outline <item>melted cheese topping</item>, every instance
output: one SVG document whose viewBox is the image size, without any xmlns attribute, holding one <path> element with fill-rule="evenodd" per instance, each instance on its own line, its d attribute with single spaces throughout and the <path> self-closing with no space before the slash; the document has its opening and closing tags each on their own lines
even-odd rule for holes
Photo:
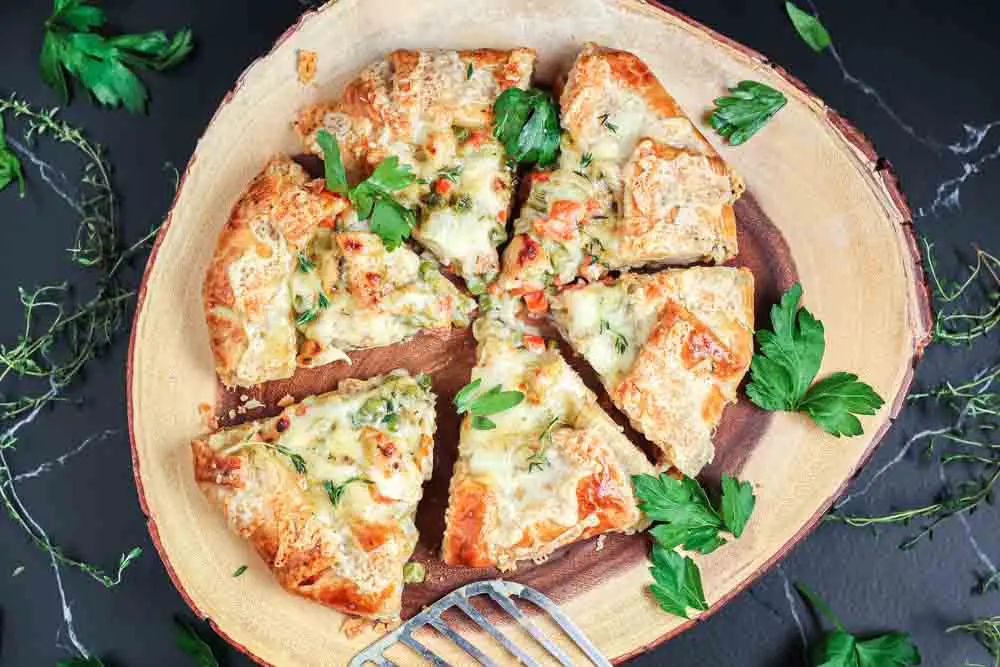
<svg viewBox="0 0 1000 667">
<path fill-rule="evenodd" d="M 387 345 L 408 339 L 422 329 L 469 325 L 468 315 L 475 307 L 475 303 L 456 289 L 440 272 L 434 262 L 421 259 L 404 245 L 388 253 L 379 237 L 370 233 L 321 231 L 314 240 L 310 254 L 298 260 L 297 270 L 292 274 L 291 289 L 299 330 L 305 338 L 299 357 L 300 366 L 315 366 L 347 358 L 345 351 Z"/>
<path fill-rule="evenodd" d="M 290 496 L 309 517 L 298 537 L 302 545 L 286 544 L 285 550 L 314 550 L 320 544 L 324 556 L 332 559 L 331 573 L 352 581 L 363 594 L 384 591 L 391 583 L 401 588 L 402 568 L 416 544 L 417 534 L 413 519 L 422 491 L 422 482 L 431 478 L 435 420 L 434 395 L 404 370 L 366 381 L 346 380 L 337 392 L 311 397 L 285 408 L 279 416 L 220 431 L 206 438 L 210 449 L 246 462 L 244 488 L 226 499 L 226 515 L 242 535 L 262 521 L 283 521 L 281 516 L 271 517 L 267 499 L 278 488 Z M 284 564 L 280 548 L 274 567 Z"/>
</svg>

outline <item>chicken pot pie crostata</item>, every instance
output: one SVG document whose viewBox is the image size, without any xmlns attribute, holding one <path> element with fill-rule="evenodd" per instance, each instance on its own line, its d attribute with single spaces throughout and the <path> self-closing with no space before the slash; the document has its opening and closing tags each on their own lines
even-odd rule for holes
<svg viewBox="0 0 1000 667">
<path fill-rule="evenodd" d="M 753 276 L 748 270 L 725 267 L 693 267 L 643 275 L 627 273 L 616 279 L 565 290 L 553 301 L 553 318 L 573 348 L 594 367 L 616 406 L 629 417 L 630 421 L 664 452 L 665 461 L 692 478 L 714 457 L 712 437 L 726 404 L 735 401 L 738 386 L 749 367 L 753 352 Z"/>
<path fill-rule="evenodd" d="M 231 529 L 252 544 L 284 588 L 347 613 L 374 619 L 398 618 L 404 567 L 418 542 L 414 518 L 423 483 L 431 476 L 435 425 L 435 396 L 429 389 L 429 378 L 397 371 L 367 380 L 344 379 L 337 391 L 307 398 L 285 408 L 278 416 L 225 429 L 192 441 L 196 480 L 207 498 L 222 511 Z"/>
<path fill-rule="evenodd" d="M 348 176 L 364 177 L 384 159 L 396 156 L 402 165 L 409 165 L 418 179 L 400 195 L 403 205 L 420 207 L 420 216 L 414 235 L 419 242 L 463 278 L 472 293 L 481 293 L 496 277 L 500 268 L 497 247 L 504 242 L 513 186 L 513 174 L 502 145 L 494 136 L 494 104 L 499 94 L 512 87 L 527 88 L 534 70 L 535 52 L 529 49 L 498 50 L 483 49 L 466 51 L 396 51 L 366 69 L 346 87 L 340 99 L 302 110 L 295 125 L 307 151 L 323 156 L 316 134 L 324 128 L 338 141 Z"/>
<path fill-rule="evenodd" d="M 611 269 L 705 261 L 720 263 L 736 255 L 737 241 L 733 204 L 745 188 L 740 178 L 730 169 L 643 62 L 633 54 L 588 44 L 576 59 L 560 98 L 563 134 L 558 168 L 533 174 L 528 199 L 515 223 L 513 239 L 504 252 L 500 289 L 525 293 L 567 285 L 579 276 L 593 280 Z"/>
<path fill-rule="evenodd" d="M 513 408 L 490 417 L 496 427 L 487 429 L 474 428 L 475 415 L 467 415 L 461 426 L 458 458 L 451 481 L 442 556 L 445 564 L 513 569 L 517 560 L 545 558 L 560 546 L 611 531 L 630 533 L 642 528 L 643 518 L 632 490 L 631 475 L 652 472 L 652 466 L 597 403 L 597 399 L 554 347 L 495 310 L 479 317 L 473 328 L 478 342 L 477 363 L 472 372 L 473 385 L 487 392 L 496 388 L 523 393 L 523 400 Z"/>
</svg>

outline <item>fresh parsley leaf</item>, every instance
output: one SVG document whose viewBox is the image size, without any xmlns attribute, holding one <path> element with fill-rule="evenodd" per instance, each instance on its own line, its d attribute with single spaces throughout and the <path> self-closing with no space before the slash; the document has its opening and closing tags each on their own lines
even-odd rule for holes
<svg viewBox="0 0 1000 667">
<path fill-rule="evenodd" d="M 921 657 L 918 649 L 907 634 L 899 632 L 892 632 L 862 640 L 849 633 L 825 603 L 804 585 L 796 584 L 797 589 L 817 613 L 825 617 L 835 626 L 835 630 L 827 634 L 814 652 L 814 662 L 817 667 L 910 667 L 921 664 Z"/>
<path fill-rule="evenodd" d="M 517 88 L 510 88 L 499 95 L 494 106 L 496 122 L 493 134 L 504 146 L 509 157 L 519 162 L 534 163 L 543 166 L 553 163 L 558 155 L 561 134 L 556 106 L 548 92 L 536 89 L 524 90 Z"/>
<path fill-rule="evenodd" d="M 473 64 L 469 62 L 466 67 L 466 79 L 468 80 L 472 79 L 474 73 L 474 69 Z"/>
<path fill-rule="evenodd" d="M 714 100 L 716 108 L 710 116 L 710 124 L 732 145 L 739 145 L 745 142 L 763 127 L 787 102 L 786 97 L 780 92 L 761 83 L 746 80 L 738 83 L 736 87 L 730 88 L 731 96 L 720 97 Z"/>
<path fill-rule="evenodd" d="M 771 310 L 772 331 L 760 330 L 756 334 L 761 353 L 754 355 L 751 364 L 751 381 L 745 390 L 751 401 L 765 410 L 804 412 L 826 431 L 834 436 L 862 434 L 862 426 L 854 414 L 872 415 L 883 405 L 884 401 L 869 385 L 859 381 L 856 375 L 843 372 L 835 373 L 810 387 L 819 369 L 825 349 L 824 327 L 807 309 L 798 307 L 802 291 L 800 285 L 794 284 Z"/>
<path fill-rule="evenodd" d="M 703 489 L 697 481 L 686 477 L 678 481 L 663 472 L 659 477 L 648 475 L 637 475 L 632 478 L 636 495 L 640 502 L 638 506 L 652 521 L 665 522 L 652 528 L 650 532 L 659 544 L 667 548 L 682 546 L 686 549 L 708 554 L 726 542 L 718 535 L 723 526 L 722 517 L 711 504 Z"/>
<path fill-rule="evenodd" d="M 193 48 L 193 35 L 189 29 L 180 30 L 170 38 L 162 31 L 105 37 L 106 17 L 103 10 L 83 0 L 55 0 L 53 13 L 46 21 L 40 64 L 42 79 L 55 89 L 65 104 L 70 100 L 70 89 L 66 75 L 76 78 L 99 103 L 112 108 L 122 106 L 132 113 L 144 111 L 148 100 L 146 88 L 131 68 L 161 71 L 174 67 L 184 60 Z"/>
<path fill-rule="evenodd" d="M 371 219 L 371 231 L 381 237 L 387 251 L 391 252 L 397 249 L 402 243 L 404 239 L 408 238 L 416 224 L 416 220 L 414 212 L 398 203 L 395 199 L 387 196 L 376 199 Z"/>
<path fill-rule="evenodd" d="M 307 471 L 307 467 L 304 458 L 299 454 L 282 445 L 275 445 L 275 449 L 280 453 L 289 458 L 296 472 L 304 475 Z"/>
<path fill-rule="evenodd" d="M 323 486 L 333 506 L 337 506 L 348 486 L 353 483 L 358 482 L 369 484 L 374 483 L 370 480 L 362 477 L 354 476 L 337 485 L 330 481 L 324 481 Z"/>
<path fill-rule="evenodd" d="M 20 197 L 24 198 L 24 180 L 23 173 L 20 161 L 16 154 L 8 147 L 5 135 L 5 127 L 3 117 L 0 115 L 0 191 L 8 185 L 15 179 L 17 180 L 19 193 Z"/>
<path fill-rule="evenodd" d="M 708 609 L 703 590 L 699 570 L 692 560 L 658 544 L 654 544 L 652 554 L 652 566 L 650 570 L 655 582 L 651 587 L 652 592 L 663 611 L 688 619 L 688 608 L 703 611 Z"/>
<path fill-rule="evenodd" d="M 319 291 L 317 299 L 317 305 L 319 309 L 325 309 L 329 307 L 330 303 L 329 299 L 323 291 Z"/>
<path fill-rule="evenodd" d="M 788 15 L 794 27 L 799 35 L 813 51 L 819 52 L 831 45 L 831 39 L 829 33 L 816 16 L 803 10 L 791 1 L 786 1 L 785 6 Z"/>
<path fill-rule="evenodd" d="M 469 413 L 472 417 L 472 427 L 477 430 L 491 430 L 496 428 L 496 424 L 486 417 L 513 408 L 524 400 L 524 393 L 515 390 L 503 391 L 501 385 L 496 385 L 487 391 L 474 398 L 471 398 L 481 385 L 481 379 L 477 378 L 461 389 L 452 400 L 459 414 Z"/>
<path fill-rule="evenodd" d="M 317 140 L 324 154 L 324 165 L 326 185 L 329 190 L 348 195 L 360 220 L 371 219 L 370 227 L 372 232 L 380 236 L 387 250 L 391 252 L 398 248 L 404 239 L 408 238 L 416 224 L 416 217 L 414 212 L 401 204 L 394 198 L 393 193 L 410 185 L 416 180 L 409 165 L 401 165 L 397 156 L 391 156 L 383 160 L 369 177 L 353 188 L 349 186 L 336 139 L 327 130 L 320 130 L 317 134 Z"/>
<path fill-rule="evenodd" d="M 813 385 L 800 403 L 798 409 L 807 414 L 827 432 L 838 437 L 842 435 L 854 436 L 863 434 L 862 425 L 855 415 L 874 415 L 885 401 L 867 384 L 860 382 L 857 375 L 845 372 L 836 372 Z"/>
<path fill-rule="evenodd" d="M 320 129 L 317 133 L 316 140 L 324 154 L 324 175 L 327 189 L 343 194 L 347 194 L 349 187 L 345 169 L 340 153 L 338 142 L 326 129 Z"/>
<path fill-rule="evenodd" d="M 210 646 L 200 637 L 192 626 L 178 618 L 175 622 L 175 637 L 178 647 L 185 653 L 193 658 L 197 667 L 220 667 L 214 655 Z"/>
<path fill-rule="evenodd" d="M 237 578 L 241 576 L 248 570 L 248 566 L 244 564 L 240 566 L 233 572 L 232 577 Z"/>
<path fill-rule="evenodd" d="M 756 500 L 750 482 L 742 482 L 724 472 L 721 479 L 722 492 L 721 501 L 721 511 L 723 522 L 731 534 L 737 538 L 741 536 L 748 520 L 754 509 Z"/>
<path fill-rule="evenodd" d="M 296 320 L 296 324 L 299 326 L 303 326 L 314 320 L 318 317 L 318 313 L 314 310 L 306 310 L 299 314 Z"/>
</svg>

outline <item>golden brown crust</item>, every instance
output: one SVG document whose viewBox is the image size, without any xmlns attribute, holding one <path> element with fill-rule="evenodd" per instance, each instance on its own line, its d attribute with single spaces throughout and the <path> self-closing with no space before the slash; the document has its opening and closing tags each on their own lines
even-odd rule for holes
<svg viewBox="0 0 1000 667">
<path fill-rule="evenodd" d="M 287 295 L 287 277 L 292 268 L 295 254 L 302 249 L 322 221 L 336 215 L 344 206 L 343 199 L 324 191 L 320 181 L 311 182 L 303 169 L 289 158 L 276 158 L 250 183 L 233 208 L 230 218 L 220 234 L 214 256 L 208 268 L 203 286 L 203 301 L 218 376 L 226 386 L 249 386 L 268 380 L 288 377 L 294 372 L 296 339 L 291 307 Z"/>
</svg>

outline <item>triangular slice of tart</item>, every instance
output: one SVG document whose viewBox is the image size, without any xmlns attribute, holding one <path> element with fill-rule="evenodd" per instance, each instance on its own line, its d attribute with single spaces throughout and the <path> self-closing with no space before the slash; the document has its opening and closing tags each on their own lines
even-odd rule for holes
<svg viewBox="0 0 1000 667">
<path fill-rule="evenodd" d="M 323 156 L 316 134 L 323 128 L 336 138 L 351 183 L 367 177 L 384 158 L 395 157 L 413 169 L 418 181 L 396 195 L 405 205 L 421 209 L 414 237 L 465 280 L 471 291 L 479 294 L 499 273 L 497 246 L 506 239 L 505 230 L 514 180 L 502 145 L 493 135 L 495 101 L 502 92 L 513 87 L 528 88 L 536 60 L 534 50 L 519 48 L 510 50 L 398 50 L 373 63 L 346 85 L 340 98 L 302 109 L 294 125 L 307 151 Z"/>
<path fill-rule="evenodd" d="M 628 416 L 632 424 L 663 450 L 664 461 L 692 478 L 715 456 L 712 436 L 726 404 L 735 401 L 737 388 L 748 368 L 753 354 L 753 276 L 748 269 L 723 267 L 692 267 L 643 275 L 627 273 L 615 279 L 563 290 L 552 302 L 552 317 L 571 345 L 596 370 L 616 406 Z"/>
<path fill-rule="evenodd" d="M 271 160 L 262 172 L 252 180 L 233 208 L 229 220 L 221 232 L 203 284 L 203 303 L 218 375 L 226 386 L 251 386 L 266 381 L 290 377 L 295 371 L 297 337 L 289 286 L 297 255 L 306 248 L 315 230 L 325 220 L 332 220 L 343 208 L 343 201 L 324 190 L 322 181 L 311 179 L 302 167 L 290 159 L 284 157 Z"/>
<path fill-rule="evenodd" d="M 477 361 L 469 388 L 461 395 L 470 412 L 462 422 L 458 457 L 451 481 L 442 556 L 447 564 L 510 570 L 521 559 L 543 559 L 561 546 L 607 532 L 634 532 L 644 525 L 633 493 L 630 475 L 651 472 L 652 466 L 624 435 L 621 429 L 598 405 L 596 398 L 555 347 L 493 310 L 477 319 L 474 329 L 478 342 Z M 510 391 L 524 395 L 522 401 L 496 413 L 492 411 L 511 402 L 496 404 L 496 396 L 510 397 Z"/>
<path fill-rule="evenodd" d="M 304 253 L 300 254 L 291 281 L 292 295 L 297 327 L 301 335 L 298 362 L 300 366 L 310 367 L 347 359 L 346 351 L 389 345 L 408 339 L 421 330 L 468 326 L 475 302 L 456 288 L 440 271 L 438 263 L 429 257 L 422 259 L 404 244 L 389 252 L 378 235 L 368 232 L 342 232 L 320 228 Z"/>
<path fill-rule="evenodd" d="M 707 261 L 720 263 L 736 255 L 737 243 L 733 205 L 745 187 L 740 179 L 727 165 L 640 58 L 629 52 L 588 44 L 576 59 L 560 97 L 562 137 L 558 168 L 532 176 L 530 195 L 515 224 L 515 235 L 504 254 L 500 289 L 527 292 L 552 289 L 572 282 L 578 275 L 592 280 L 610 269 Z"/>
<path fill-rule="evenodd" d="M 427 376 L 413 377 L 401 370 L 367 380 L 345 379 L 335 392 L 309 397 L 285 408 L 278 416 L 231 427 L 192 441 L 196 480 L 208 499 L 222 511 L 231 529 L 252 544 L 284 588 L 350 614 L 376 619 L 395 619 L 399 616 L 404 567 L 418 540 L 413 517 L 422 494 L 422 483 L 431 477 L 436 403 Z"/>
</svg>

